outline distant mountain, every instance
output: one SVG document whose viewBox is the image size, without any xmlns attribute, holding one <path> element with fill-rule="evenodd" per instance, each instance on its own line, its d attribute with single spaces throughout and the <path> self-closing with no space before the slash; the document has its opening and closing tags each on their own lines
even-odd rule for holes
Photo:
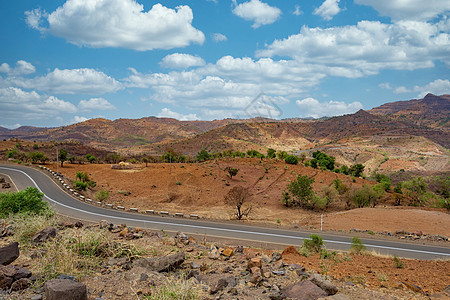
<svg viewBox="0 0 450 300">
<path fill-rule="evenodd" d="M 432 94 L 428 94 L 422 99 L 415 99 L 407 101 L 399 101 L 385 104 L 367 111 L 370 113 L 376 115 L 390 116 L 391 118 L 411 123 L 420 126 L 425 126 L 435 128 L 450 127 L 449 121 L 450 117 L 450 95 L 446 94 L 446 95 L 437 96 Z"/>
<path fill-rule="evenodd" d="M 383 134 L 411 135 L 422 136 L 448 148 L 450 144 L 449 125 L 450 95 L 437 96 L 429 94 L 423 99 L 418 99 L 388 103 L 367 111 L 361 110 L 353 114 L 317 120 L 296 119 L 276 120 L 264 118 L 243 119 L 229 119 L 209 121 L 181 121 L 169 118 L 148 117 L 139 119 L 118 119 L 113 121 L 99 118 L 67 126 L 52 128 L 22 127 L 12 130 L 0 127 L 0 139 L 7 139 L 13 137 L 27 140 L 46 141 L 50 140 L 63 141 L 78 141 L 89 146 L 109 150 L 125 150 L 133 152 L 149 151 L 156 153 L 163 151 L 167 147 L 173 147 L 182 152 L 194 154 L 204 147 L 214 151 L 221 151 L 227 149 L 264 149 L 270 147 L 278 149 L 307 149 L 317 144 L 332 143 L 342 139 Z"/>
</svg>

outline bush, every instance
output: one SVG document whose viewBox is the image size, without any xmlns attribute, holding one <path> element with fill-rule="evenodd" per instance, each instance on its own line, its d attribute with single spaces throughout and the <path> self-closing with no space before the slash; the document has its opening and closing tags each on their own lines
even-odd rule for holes
<svg viewBox="0 0 450 300">
<path fill-rule="evenodd" d="M 366 250 L 366 246 L 364 245 L 359 237 L 353 237 L 351 243 L 351 249 L 350 247 L 351 252 L 358 254 L 359 254 L 365 251 Z"/>
<path fill-rule="evenodd" d="M 379 198 L 380 200 L 384 193 L 384 191 L 381 186 L 376 185 L 372 187 L 367 185 L 364 185 L 362 189 L 355 190 L 353 194 L 352 199 L 355 205 L 359 208 L 370 206 L 374 207 L 378 204 Z"/>
<path fill-rule="evenodd" d="M 272 148 L 269 148 L 267 152 L 267 158 L 268 158 L 272 159 L 276 157 L 276 150 Z"/>
<path fill-rule="evenodd" d="M 296 165 L 298 164 L 298 159 L 297 157 L 293 155 L 290 155 L 285 158 L 285 162 L 289 164 Z"/>
<path fill-rule="evenodd" d="M 394 258 L 393 258 L 396 269 L 397 268 L 403 269 L 404 267 L 404 265 L 402 261 L 395 255 L 394 254 Z"/>
<path fill-rule="evenodd" d="M 47 202 L 46 203 L 43 199 L 44 194 L 40 192 L 37 188 L 31 187 L 27 187 L 24 191 L 20 191 L 11 193 L 0 193 L 0 217 L 3 218 L 8 217 L 9 215 L 21 213 L 44 214 L 48 213 L 50 209 Z"/>
<path fill-rule="evenodd" d="M 314 169 L 315 168 L 319 167 L 323 169 L 333 170 L 334 169 L 335 159 L 333 156 L 329 156 L 326 154 L 320 151 L 316 151 L 312 153 L 313 158 L 311 161 L 311 165 Z"/>
<path fill-rule="evenodd" d="M 107 200 L 109 196 L 109 191 L 107 191 L 101 190 L 97 192 L 95 196 L 96 199 L 101 202 Z"/>
<path fill-rule="evenodd" d="M 308 237 L 310 238 L 304 240 L 302 248 L 311 253 L 319 253 L 321 249 L 322 249 L 324 245 L 323 240 L 321 236 L 316 234 L 312 234 Z"/>
<path fill-rule="evenodd" d="M 375 178 L 378 183 L 380 183 L 385 191 L 389 191 L 391 187 L 392 183 L 391 179 L 386 175 L 382 174 L 375 174 Z"/>
<path fill-rule="evenodd" d="M 226 167 L 225 169 L 226 173 L 227 171 L 230 177 L 231 180 L 233 176 L 236 176 L 239 170 L 240 169 L 230 167 Z"/>
<path fill-rule="evenodd" d="M 349 189 L 349 187 L 344 184 L 341 179 L 336 179 L 332 181 L 334 182 L 333 183 L 335 187 L 335 188 L 338 192 L 341 195 L 345 194 Z"/>
<path fill-rule="evenodd" d="M 74 185 L 76 190 L 81 191 L 85 191 L 87 189 L 88 185 L 88 183 L 78 180 L 76 181 L 74 181 Z"/>
</svg>

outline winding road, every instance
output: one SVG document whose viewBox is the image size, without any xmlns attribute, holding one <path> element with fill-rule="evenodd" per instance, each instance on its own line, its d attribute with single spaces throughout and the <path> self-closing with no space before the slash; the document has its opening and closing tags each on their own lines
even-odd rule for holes
<svg viewBox="0 0 450 300">
<path fill-rule="evenodd" d="M 136 213 L 131 213 L 113 209 L 104 208 L 86 203 L 65 192 L 62 187 L 53 181 L 50 174 L 37 169 L 18 165 L 0 164 L 0 173 L 9 177 L 17 189 L 22 190 L 30 186 L 36 187 L 45 194 L 44 199 L 48 201 L 58 213 L 78 219 L 98 222 L 103 219 L 113 223 L 125 223 L 130 226 L 173 232 L 181 231 L 185 233 L 200 236 L 206 236 L 210 238 L 223 238 L 255 242 L 268 245 L 281 246 L 292 245 L 301 246 L 304 239 L 309 237 L 312 232 L 246 225 L 229 222 L 216 222 L 173 217 L 166 217 Z M 371 239 L 363 238 L 362 241 L 366 246 L 368 250 L 374 250 L 381 254 L 387 254 L 416 259 L 450 259 L 450 245 L 446 247 L 426 245 L 415 242 L 402 242 L 389 239 Z M 327 249 L 348 250 L 351 244 L 350 237 L 341 235 L 321 233 Z"/>
</svg>

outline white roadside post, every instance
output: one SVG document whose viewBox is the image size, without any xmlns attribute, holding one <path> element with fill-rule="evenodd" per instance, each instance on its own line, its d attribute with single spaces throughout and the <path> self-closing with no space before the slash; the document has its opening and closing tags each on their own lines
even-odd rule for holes
<svg viewBox="0 0 450 300">
<path fill-rule="evenodd" d="M 323 229 L 323 214 L 321 214 L 321 233 Z"/>
</svg>

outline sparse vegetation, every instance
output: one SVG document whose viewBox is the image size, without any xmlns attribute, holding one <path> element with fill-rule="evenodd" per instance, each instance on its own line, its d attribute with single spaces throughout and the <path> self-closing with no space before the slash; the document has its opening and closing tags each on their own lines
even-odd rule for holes
<svg viewBox="0 0 450 300">
<path fill-rule="evenodd" d="M 44 194 L 40 192 L 37 188 L 31 187 L 27 187 L 24 191 L 0 193 L 0 217 L 5 218 L 13 214 L 27 213 L 32 214 L 49 214 L 49 207 L 47 203 L 43 199 Z"/>
<path fill-rule="evenodd" d="M 232 177 L 237 175 L 239 171 L 239 169 L 237 168 L 230 167 L 226 167 L 225 169 L 226 173 L 227 171 L 230 178 L 231 181 L 232 179 Z"/>
<path fill-rule="evenodd" d="M 395 255 L 393 259 L 394 261 L 395 267 L 401 269 L 405 268 L 404 267 L 404 265 L 402 261 Z"/>
<path fill-rule="evenodd" d="M 364 245 L 359 237 L 352 237 L 351 246 L 350 251 L 356 254 L 360 254 L 366 251 L 366 246 Z"/>
<path fill-rule="evenodd" d="M 102 202 L 108 199 L 109 197 L 109 191 L 101 190 L 99 190 L 95 195 L 96 200 L 97 200 L 101 202 Z"/>
</svg>

